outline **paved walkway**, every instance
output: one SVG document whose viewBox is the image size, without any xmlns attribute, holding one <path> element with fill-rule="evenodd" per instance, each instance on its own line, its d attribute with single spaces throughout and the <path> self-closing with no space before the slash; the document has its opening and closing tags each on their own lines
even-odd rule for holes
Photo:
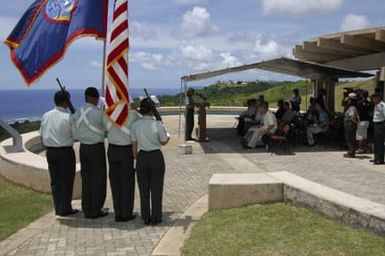
<svg viewBox="0 0 385 256">
<path fill-rule="evenodd" d="M 0 255 L 151 255 L 152 251 L 165 233 L 189 206 L 207 192 L 207 184 L 210 177 L 215 173 L 242 173 L 284 171 L 289 171 L 313 181 L 381 203 L 385 204 L 385 166 L 371 166 L 368 160 L 370 156 L 365 156 L 361 159 L 346 160 L 342 158 L 342 152 L 313 147 L 311 153 L 305 148 L 299 148 L 295 155 L 273 155 L 260 149 L 252 150 L 242 150 L 238 143 L 238 139 L 231 128 L 234 122 L 233 116 L 210 116 L 209 127 L 214 128 L 209 131 L 209 135 L 212 141 L 201 146 L 194 142 L 194 155 L 181 156 L 177 152 L 179 141 L 177 136 L 178 124 L 178 117 L 165 117 L 165 122 L 173 136 L 171 143 L 164 150 L 167 166 L 164 197 L 164 224 L 154 227 L 145 227 L 139 219 L 123 224 L 114 222 L 113 213 L 105 218 L 94 220 L 85 220 L 81 214 L 72 218 L 55 218 L 52 213 L 47 215 L 0 244 Z M 105 206 L 112 209 L 110 192 Z M 139 211 L 138 199 L 136 200 L 135 211 Z M 74 203 L 79 209 L 79 201 Z"/>
</svg>

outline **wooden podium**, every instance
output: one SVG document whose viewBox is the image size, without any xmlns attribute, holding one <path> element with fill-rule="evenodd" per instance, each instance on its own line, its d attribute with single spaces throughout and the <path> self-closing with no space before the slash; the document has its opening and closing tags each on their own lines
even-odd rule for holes
<svg viewBox="0 0 385 256">
<path fill-rule="evenodd" d="M 207 126 L 206 124 L 207 108 L 209 108 L 211 103 L 205 102 L 203 103 L 196 104 L 196 106 L 198 109 L 198 126 L 197 137 L 199 142 L 207 142 Z"/>
</svg>

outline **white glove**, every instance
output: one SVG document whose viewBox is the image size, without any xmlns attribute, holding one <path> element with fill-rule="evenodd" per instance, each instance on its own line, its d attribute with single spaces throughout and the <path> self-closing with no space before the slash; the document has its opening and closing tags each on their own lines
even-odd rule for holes
<svg viewBox="0 0 385 256">
<path fill-rule="evenodd" d="M 137 160 L 135 158 L 133 161 L 133 168 L 136 169 Z"/>
</svg>

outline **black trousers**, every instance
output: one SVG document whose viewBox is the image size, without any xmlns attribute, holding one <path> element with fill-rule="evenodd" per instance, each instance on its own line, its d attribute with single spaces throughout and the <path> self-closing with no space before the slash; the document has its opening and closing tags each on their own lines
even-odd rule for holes
<svg viewBox="0 0 385 256">
<path fill-rule="evenodd" d="M 141 211 L 142 219 L 146 220 L 150 220 L 157 222 L 162 221 L 162 207 L 163 191 L 165 168 L 165 164 L 163 155 L 161 150 L 148 152 L 140 151 L 137 158 L 137 175 L 140 194 L 141 204 Z M 151 202 L 151 211 L 150 208 L 150 200 Z"/>
<path fill-rule="evenodd" d="M 385 131 L 385 122 L 380 122 L 382 123 L 374 123 L 373 131 L 374 151 L 374 161 L 377 162 L 383 163 L 384 161 L 384 153 L 385 147 L 384 149 Z"/>
<path fill-rule="evenodd" d="M 344 125 L 345 135 L 346 140 L 348 147 L 348 151 L 347 153 L 351 156 L 355 156 L 356 148 L 357 147 L 356 142 L 356 138 L 355 140 L 357 128 L 357 124 L 354 123 L 350 121 L 345 121 Z"/>
<path fill-rule="evenodd" d="M 107 176 L 106 163 L 105 148 L 103 143 L 100 143 L 91 145 L 81 144 L 80 147 L 80 161 L 81 165 L 82 187 L 82 207 L 85 217 L 96 217 L 103 207 L 105 201 L 106 195 L 106 182 Z"/>
<path fill-rule="evenodd" d="M 64 215 L 72 210 L 72 205 L 71 205 L 73 190 L 73 185 L 75 176 L 76 166 L 75 154 L 72 147 L 67 147 L 57 148 L 47 147 L 46 155 L 51 182 L 51 189 L 54 203 L 55 213 L 58 215 Z"/>
<path fill-rule="evenodd" d="M 194 108 L 186 108 L 186 123 L 185 138 L 186 140 L 191 138 L 194 126 Z"/>
<path fill-rule="evenodd" d="M 131 216 L 133 212 L 134 201 L 135 193 L 135 171 L 133 167 L 133 163 L 132 146 L 119 146 L 110 144 L 108 150 L 109 176 L 112 194 L 114 210 L 116 218 L 126 218 Z"/>
</svg>

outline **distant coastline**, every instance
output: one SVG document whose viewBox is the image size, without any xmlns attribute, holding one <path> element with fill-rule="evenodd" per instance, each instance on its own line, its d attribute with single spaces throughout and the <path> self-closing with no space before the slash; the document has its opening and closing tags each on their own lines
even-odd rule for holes
<svg viewBox="0 0 385 256">
<path fill-rule="evenodd" d="M 42 114 L 52 108 L 54 104 L 52 99 L 53 93 L 57 90 L 51 89 L 32 90 L 26 89 L 24 90 L 0 90 L 0 118 L 9 123 L 31 121 L 35 121 L 40 120 Z M 149 93 L 156 96 L 167 95 L 174 95 L 180 93 L 180 88 L 148 88 Z M 83 96 L 84 89 L 75 89 L 73 90 L 69 90 L 71 94 L 71 99 L 75 107 L 81 106 L 84 103 Z M 136 98 L 144 94 L 142 89 L 130 88 L 131 97 Z"/>
</svg>

